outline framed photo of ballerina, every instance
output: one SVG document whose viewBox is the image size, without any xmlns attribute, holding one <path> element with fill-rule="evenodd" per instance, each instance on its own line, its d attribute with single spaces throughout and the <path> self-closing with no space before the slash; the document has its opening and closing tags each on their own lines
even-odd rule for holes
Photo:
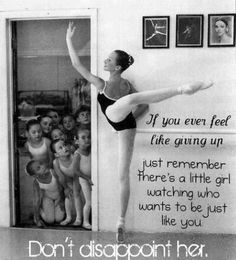
<svg viewBox="0 0 236 260">
<path fill-rule="evenodd" d="M 168 16 L 146 16 L 144 17 L 143 18 L 143 47 L 144 49 L 149 48 L 169 48 L 169 25 L 170 17 Z"/>
<path fill-rule="evenodd" d="M 203 45 L 203 24 L 204 16 L 195 14 L 196 15 L 176 15 L 176 47 L 202 47 Z"/>
<path fill-rule="evenodd" d="M 209 14 L 208 17 L 208 47 L 231 47 L 235 46 L 235 14 Z"/>
</svg>

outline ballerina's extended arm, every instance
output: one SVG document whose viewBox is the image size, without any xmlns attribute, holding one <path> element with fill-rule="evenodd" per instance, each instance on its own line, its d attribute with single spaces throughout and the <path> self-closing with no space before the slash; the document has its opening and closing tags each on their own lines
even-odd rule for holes
<svg viewBox="0 0 236 260">
<path fill-rule="evenodd" d="M 74 47 L 72 42 L 72 38 L 74 34 L 75 30 L 75 25 L 74 27 L 73 22 L 70 22 L 68 27 L 67 30 L 66 37 L 66 41 L 70 57 L 73 67 L 87 80 L 96 87 L 100 90 L 102 89 L 104 85 L 104 81 L 100 78 L 94 75 L 81 63 L 80 59 L 77 54 Z"/>
</svg>

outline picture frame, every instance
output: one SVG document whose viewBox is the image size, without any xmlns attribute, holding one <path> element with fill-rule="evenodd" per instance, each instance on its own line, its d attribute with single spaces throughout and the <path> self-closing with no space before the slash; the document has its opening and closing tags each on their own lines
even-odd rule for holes
<svg viewBox="0 0 236 260">
<path fill-rule="evenodd" d="M 234 47 L 235 45 L 235 18 L 236 14 L 230 13 L 227 13 L 223 14 L 208 14 L 208 47 Z"/>
<path fill-rule="evenodd" d="M 169 48 L 169 39 L 170 17 L 168 16 L 144 16 L 143 19 L 143 49 L 158 48 Z"/>
<path fill-rule="evenodd" d="M 176 47 L 203 47 L 203 38 L 204 20 L 204 16 L 201 14 L 180 14 L 176 15 Z"/>
</svg>

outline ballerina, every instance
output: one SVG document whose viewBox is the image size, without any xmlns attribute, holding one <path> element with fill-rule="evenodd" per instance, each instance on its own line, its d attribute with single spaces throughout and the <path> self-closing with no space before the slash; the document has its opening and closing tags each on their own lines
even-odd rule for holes
<svg viewBox="0 0 236 260">
<path fill-rule="evenodd" d="M 207 83 L 201 82 L 197 82 L 173 88 L 167 88 L 148 91 L 138 92 L 129 81 L 121 77 L 122 72 L 132 65 L 134 61 L 133 57 L 129 55 L 125 52 L 120 50 L 114 50 L 104 62 L 104 70 L 109 72 L 110 76 L 108 82 L 99 77 L 92 74 L 81 62 L 75 50 L 72 42 L 72 38 L 75 32 L 75 28 L 72 22 L 70 22 L 67 30 L 66 39 L 68 49 L 72 64 L 75 69 L 98 90 L 98 102 L 100 103 L 101 109 L 111 126 L 118 132 L 119 146 L 119 154 L 118 169 L 120 181 L 120 214 L 117 223 L 117 242 L 121 243 L 124 242 L 125 226 L 125 217 L 128 205 L 130 193 L 130 183 L 129 170 L 131 162 L 136 131 L 136 120 L 147 112 L 148 106 L 147 104 L 159 102 L 182 94 L 192 95 L 198 91 L 206 89 L 212 86 L 213 82 Z"/>
<path fill-rule="evenodd" d="M 150 22 L 151 22 L 154 29 L 154 31 L 152 35 L 145 40 L 148 41 L 154 37 L 155 36 L 159 34 L 162 35 L 166 36 L 167 34 L 160 31 L 158 30 L 161 29 L 166 29 L 166 26 L 158 26 L 158 24 L 153 25 L 155 24 L 153 22 L 150 18 Z"/>
</svg>

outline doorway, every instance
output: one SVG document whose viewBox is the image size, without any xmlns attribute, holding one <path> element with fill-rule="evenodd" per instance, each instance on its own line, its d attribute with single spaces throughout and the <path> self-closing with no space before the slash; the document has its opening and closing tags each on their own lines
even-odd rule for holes
<svg viewBox="0 0 236 260">
<path fill-rule="evenodd" d="M 91 50 L 91 43 L 97 42 L 91 35 L 91 31 L 95 30 L 94 21 L 94 15 L 60 19 L 56 18 L 44 19 L 11 19 L 9 27 L 11 31 L 11 51 L 12 63 L 10 71 L 12 90 L 10 94 L 15 94 L 10 97 L 12 105 L 12 125 L 11 129 L 12 135 L 11 146 L 12 150 L 11 157 L 12 173 L 11 180 L 12 193 L 11 202 L 12 208 L 11 226 L 34 227 L 33 192 L 33 180 L 31 176 L 27 175 L 25 167 L 31 158 L 25 148 L 25 144 L 27 140 L 26 126 L 28 121 L 34 119 L 38 120 L 50 111 L 56 111 L 61 118 L 66 114 L 73 115 L 81 104 L 90 107 L 91 115 L 91 136 L 93 143 L 91 150 L 92 158 L 91 167 L 93 183 L 96 183 L 96 109 L 96 102 L 92 101 L 95 94 L 88 83 L 75 71 L 71 65 L 66 46 L 65 35 L 69 21 L 73 21 L 76 27 L 80 29 L 80 38 L 78 33 L 73 40 L 76 50 L 85 66 L 94 73 L 96 73 L 96 57 L 92 59 L 92 54 L 97 54 L 93 47 Z M 93 226 L 93 230 L 97 230 L 97 191 L 95 187 L 92 197 L 92 210 L 91 221 Z M 78 93 L 78 89 L 83 92 Z"/>
</svg>

